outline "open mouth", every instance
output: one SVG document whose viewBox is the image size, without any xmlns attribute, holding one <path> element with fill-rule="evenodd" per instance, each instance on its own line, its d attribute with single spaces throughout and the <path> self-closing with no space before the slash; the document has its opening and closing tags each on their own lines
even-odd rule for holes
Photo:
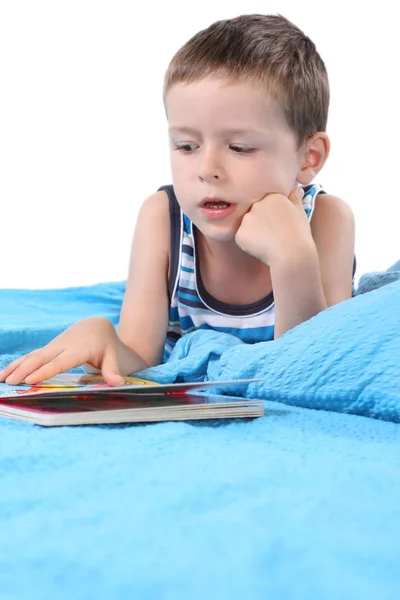
<svg viewBox="0 0 400 600">
<path fill-rule="evenodd" d="M 232 205 L 231 204 L 226 202 L 220 201 L 208 201 L 203 204 L 204 207 L 208 209 L 216 209 L 214 210 L 221 209 L 225 209 Z"/>
<path fill-rule="evenodd" d="M 201 205 L 201 210 L 204 217 L 208 220 L 222 220 L 232 215 L 235 211 L 235 205 L 224 200 L 215 199 L 211 198 L 212 199 L 204 199 Z"/>
</svg>

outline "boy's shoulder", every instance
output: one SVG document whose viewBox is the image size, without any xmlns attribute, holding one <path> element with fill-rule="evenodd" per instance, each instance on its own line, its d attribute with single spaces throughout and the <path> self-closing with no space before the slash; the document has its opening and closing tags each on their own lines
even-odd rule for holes
<svg viewBox="0 0 400 600">
<path fill-rule="evenodd" d="M 354 234 L 355 224 L 354 214 L 350 206 L 341 198 L 335 195 L 324 193 L 320 193 L 315 203 L 313 214 L 310 224 L 313 237 L 317 245 L 329 247 L 329 240 L 335 240 L 335 244 L 341 239 L 345 237 L 351 238 Z"/>
<path fill-rule="evenodd" d="M 134 238 L 139 240 L 144 247 L 149 244 L 149 240 L 152 240 L 152 245 L 156 244 L 159 248 L 164 248 L 165 251 L 169 251 L 170 229 L 168 225 L 170 221 L 169 206 L 168 196 L 162 191 L 157 191 L 146 198 L 141 205 L 137 217 Z"/>
<path fill-rule="evenodd" d="M 169 202 L 167 194 L 164 190 L 158 190 L 146 198 L 142 204 L 140 208 L 140 217 L 146 219 L 165 219 L 169 214 Z"/>
<path fill-rule="evenodd" d="M 329 221 L 334 218 L 338 218 L 346 220 L 354 220 L 353 211 L 347 202 L 338 196 L 326 193 L 319 193 L 315 206 L 313 218 L 314 222 L 319 219 L 323 219 Z"/>
</svg>

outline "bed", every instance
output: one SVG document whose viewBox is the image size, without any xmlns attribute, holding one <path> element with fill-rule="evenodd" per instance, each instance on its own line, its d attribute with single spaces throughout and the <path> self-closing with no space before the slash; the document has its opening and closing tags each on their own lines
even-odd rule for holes
<svg viewBox="0 0 400 600">
<path fill-rule="evenodd" d="M 32 600 L 156 598 L 161 599 L 331 599 L 398 600 L 400 588 L 400 263 L 384 273 L 362 277 L 356 297 L 328 310 L 271 343 L 248 346 L 229 336 L 202 331 L 190 334 L 178 343 L 168 363 L 141 373 L 160 382 L 260 377 L 262 381 L 249 385 L 247 396 L 265 398 L 265 416 L 259 419 L 116 426 L 45 428 L 0 418 L 0 598 Z M 0 290 L 0 365 L 45 343 L 77 319 L 94 314 L 105 315 L 117 325 L 125 282 L 61 290 Z"/>
</svg>

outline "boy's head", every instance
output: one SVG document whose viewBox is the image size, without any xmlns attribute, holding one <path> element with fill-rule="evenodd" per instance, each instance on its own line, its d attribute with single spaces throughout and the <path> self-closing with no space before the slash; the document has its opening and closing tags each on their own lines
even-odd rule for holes
<svg viewBox="0 0 400 600">
<path fill-rule="evenodd" d="M 255 15 L 242 15 L 229 20 L 218 21 L 195 35 L 174 55 L 166 73 L 164 85 L 164 98 L 171 86 L 177 83 L 190 83 L 213 77 L 218 77 L 241 81 L 252 81 L 264 84 L 268 93 L 278 101 L 282 108 L 288 124 L 296 135 L 299 146 L 310 136 L 319 131 L 326 131 L 329 103 L 329 86 L 326 68 L 312 41 L 296 26 L 280 15 Z"/>
<path fill-rule="evenodd" d="M 244 215 L 256 201 L 273 192 L 287 196 L 296 185 L 310 183 L 322 167 L 329 153 L 329 140 L 325 132 L 329 99 L 329 89 L 325 67 L 312 42 L 295 26 L 281 16 L 246 15 L 229 20 L 217 22 L 195 36 L 179 50 L 171 62 L 165 77 L 164 98 L 169 126 L 172 175 L 176 196 L 184 211 L 206 237 L 227 241 L 233 239 Z M 216 214 L 217 203 L 209 199 L 222 201 L 218 206 L 229 206 L 229 210 Z M 205 205 L 212 210 L 204 210 Z"/>
</svg>

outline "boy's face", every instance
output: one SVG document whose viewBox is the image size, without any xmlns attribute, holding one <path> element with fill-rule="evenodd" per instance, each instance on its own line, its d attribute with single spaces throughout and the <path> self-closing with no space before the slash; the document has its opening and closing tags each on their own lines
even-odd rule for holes
<svg viewBox="0 0 400 600">
<path fill-rule="evenodd" d="M 280 105 L 266 93 L 265 88 L 254 82 L 236 82 L 226 79 L 215 78 L 188 84 L 174 84 L 166 94 L 166 108 L 169 127 L 173 184 L 177 198 L 184 212 L 205 236 L 220 241 L 233 241 L 244 214 L 248 212 L 252 205 L 269 193 L 274 192 L 287 196 L 296 185 L 296 179 L 301 167 L 302 149 L 298 149 L 296 136 L 287 123 Z"/>
</svg>

